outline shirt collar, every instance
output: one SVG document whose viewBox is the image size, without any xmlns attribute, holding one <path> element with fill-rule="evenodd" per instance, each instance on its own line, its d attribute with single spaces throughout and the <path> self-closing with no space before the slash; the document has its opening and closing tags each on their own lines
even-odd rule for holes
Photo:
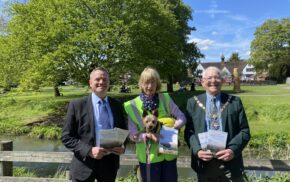
<svg viewBox="0 0 290 182">
<path fill-rule="evenodd" d="M 219 94 L 215 96 L 211 95 L 207 92 L 206 91 L 206 96 L 207 100 L 211 100 L 211 98 L 215 97 L 217 101 L 219 101 L 221 97 L 221 93 L 219 93 Z"/>
<path fill-rule="evenodd" d="M 92 100 L 93 104 L 96 104 L 100 102 L 98 101 L 105 100 L 107 104 L 108 102 L 108 96 L 107 96 L 103 99 L 102 99 L 93 92 L 92 93 Z"/>
</svg>

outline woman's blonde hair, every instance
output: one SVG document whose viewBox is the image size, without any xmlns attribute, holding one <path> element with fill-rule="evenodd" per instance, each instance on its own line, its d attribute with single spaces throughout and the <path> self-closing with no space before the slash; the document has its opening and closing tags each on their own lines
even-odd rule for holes
<svg viewBox="0 0 290 182">
<path fill-rule="evenodd" d="M 156 69 L 155 69 L 151 67 L 146 67 L 142 72 L 139 79 L 139 84 L 138 82 L 139 87 L 143 93 L 142 85 L 143 86 L 146 82 L 151 81 L 155 82 L 157 84 L 156 91 L 157 92 L 159 92 L 161 89 L 161 83 L 159 74 Z"/>
</svg>

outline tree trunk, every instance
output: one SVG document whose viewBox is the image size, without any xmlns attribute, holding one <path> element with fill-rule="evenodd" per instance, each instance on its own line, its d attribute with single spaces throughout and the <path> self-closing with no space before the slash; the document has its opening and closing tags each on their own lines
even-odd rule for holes
<svg viewBox="0 0 290 182">
<path fill-rule="evenodd" d="M 58 86 L 54 86 L 54 93 L 55 97 L 61 96 Z"/>
<path fill-rule="evenodd" d="M 168 75 L 167 88 L 167 92 L 170 92 L 168 93 L 173 92 L 173 84 L 172 75 Z"/>
<path fill-rule="evenodd" d="M 190 89 L 190 91 L 195 91 L 195 83 L 196 82 L 192 81 Z"/>
</svg>

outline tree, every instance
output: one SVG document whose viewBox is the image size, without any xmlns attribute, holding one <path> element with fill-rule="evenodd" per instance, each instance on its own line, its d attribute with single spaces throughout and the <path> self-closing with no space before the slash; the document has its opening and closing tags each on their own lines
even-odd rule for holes
<svg viewBox="0 0 290 182">
<path fill-rule="evenodd" d="M 230 57 L 227 61 L 232 63 L 236 63 L 242 61 L 239 56 L 239 53 L 237 52 L 233 52 L 235 53 L 232 53 Z"/>
<path fill-rule="evenodd" d="M 190 43 L 188 41 L 188 35 L 193 31 L 195 31 L 195 27 L 193 27 L 189 26 L 188 21 L 193 19 L 191 15 L 192 11 L 190 7 L 185 5 L 181 0 L 168 0 L 167 2 L 172 5 L 170 7 L 174 14 L 177 20 L 179 26 L 178 27 L 177 32 L 179 40 L 177 46 L 178 46 L 176 51 L 181 54 L 180 55 L 181 63 L 179 59 L 179 62 L 180 66 L 178 66 L 179 70 L 180 71 L 176 70 L 176 66 L 173 66 L 174 70 L 171 69 L 167 67 L 162 67 L 167 70 L 168 70 L 167 75 L 168 73 L 168 80 L 167 91 L 172 92 L 173 90 L 173 85 L 172 78 L 182 74 L 183 73 L 187 73 L 188 70 L 192 72 L 196 67 L 197 66 L 197 62 L 199 59 L 204 57 L 204 56 L 194 42 Z M 172 62 L 175 64 L 174 59 Z M 167 66 L 171 67 L 171 64 Z"/>
<path fill-rule="evenodd" d="M 119 75 L 130 71 L 138 75 L 144 67 L 150 65 L 155 67 L 159 70 L 161 75 L 168 75 L 172 73 L 178 74 L 183 63 L 184 53 L 183 51 L 186 44 L 186 34 L 188 34 L 190 29 L 186 24 L 191 12 L 181 1 L 168 2 L 163 0 L 113 0 L 109 1 L 75 0 L 53 0 L 49 1 L 41 0 L 30 0 L 26 4 L 14 3 L 11 7 L 11 19 L 8 24 L 7 32 L 5 39 L 9 40 L 11 44 L 15 44 L 8 49 L 6 56 L 10 62 L 19 62 L 22 66 L 18 69 L 20 76 L 19 81 L 23 89 L 37 89 L 43 85 L 47 85 L 54 86 L 57 94 L 59 83 L 63 80 L 69 78 L 82 83 L 87 83 L 88 78 L 88 74 L 94 67 L 101 66 L 107 67 L 113 78 L 118 78 Z"/>
<path fill-rule="evenodd" d="M 256 71 L 261 72 L 266 71 L 269 73 L 269 77 L 279 82 L 280 83 L 284 82 L 287 76 L 290 76 L 290 18 L 285 18 L 281 20 L 268 20 L 261 26 L 257 28 L 255 33 L 255 37 L 251 44 L 251 56 L 250 61 L 255 67 Z"/>
<path fill-rule="evenodd" d="M 195 81 L 194 79 L 200 74 L 194 71 L 196 70 L 198 64 L 197 62 L 199 59 L 204 57 L 204 56 L 200 51 L 196 45 L 197 44 L 193 42 L 191 43 L 186 44 L 184 52 L 184 60 L 185 66 L 187 70 L 188 75 L 192 75 L 192 83 L 196 82 Z M 192 74 L 195 73 L 196 75 Z"/>
</svg>

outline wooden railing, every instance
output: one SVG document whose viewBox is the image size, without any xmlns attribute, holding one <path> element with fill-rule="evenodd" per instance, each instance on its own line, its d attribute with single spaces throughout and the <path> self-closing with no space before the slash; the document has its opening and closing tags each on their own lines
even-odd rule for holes
<svg viewBox="0 0 290 182">
<path fill-rule="evenodd" d="M 73 155 L 71 152 L 50 152 L 28 151 L 12 151 L 12 141 L 2 141 L 0 147 L 0 182 L 5 182 L 9 181 L 14 182 L 24 182 L 28 181 L 47 182 L 65 182 L 70 181 L 69 178 L 70 176 L 68 171 L 66 174 L 66 179 L 44 178 L 36 178 L 16 177 L 12 177 L 13 161 L 22 162 L 31 162 L 54 163 L 70 163 Z M 247 170 L 256 170 L 279 171 L 290 171 L 290 160 L 262 160 L 248 159 L 244 159 L 244 165 Z M 138 164 L 135 154 L 126 154 L 121 156 L 121 165 L 129 165 L 133 166 Z M 189 156 L 179 156 L 177 162 L 177 166 L 180 168 L 190 168 L 190 164 L 191 160 Z"/>
</svg>

